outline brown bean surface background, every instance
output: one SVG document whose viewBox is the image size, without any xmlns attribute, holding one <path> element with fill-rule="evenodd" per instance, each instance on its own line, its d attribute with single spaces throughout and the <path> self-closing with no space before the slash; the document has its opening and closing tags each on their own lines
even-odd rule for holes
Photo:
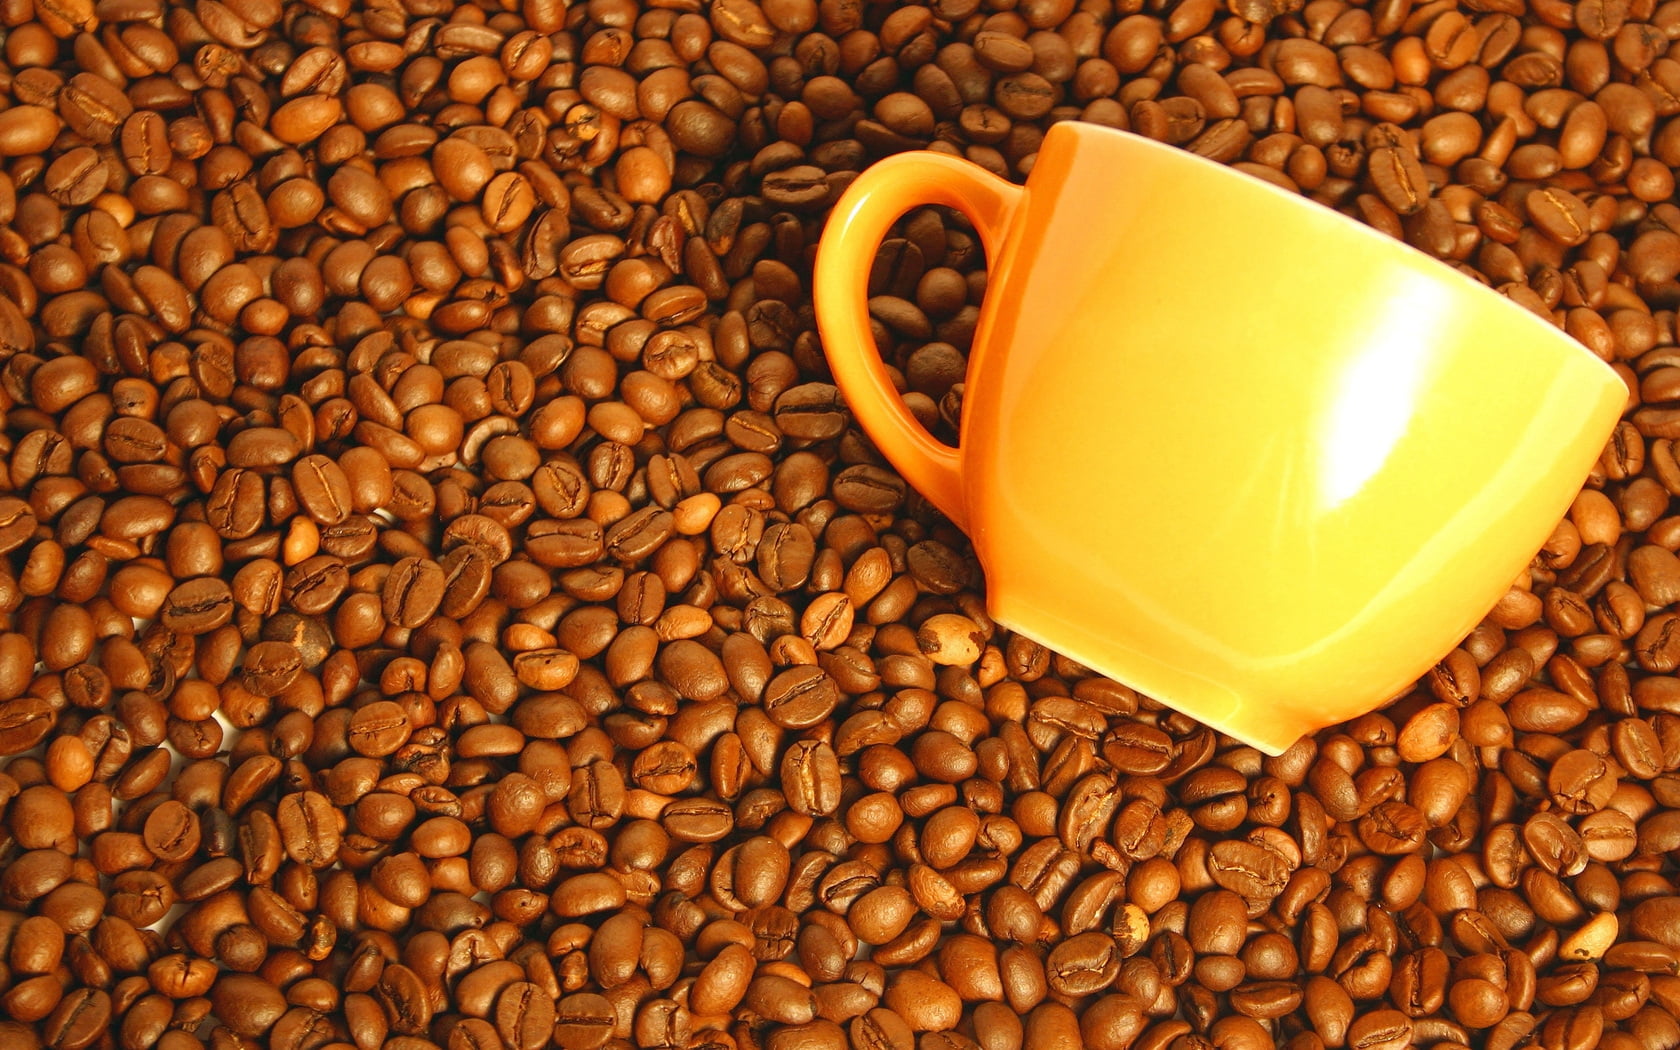
<svg viewBox="0 0 1680 1050">
<path fill-rule="evenodd" d="M 512 0 L 474 5 L 425 0 L 0 0 L 0 1047 L 4 1050 L 840 1050 L 1401 1050 L 1406 1047 L 1673 1050 L 1680 1046 L 1680 486 L 1680 205 L 1679 0 L 936 0 L 931 5 L 825 0 Z M 1484 623 L 1392 705 L 1266 758 L 991 622 L 971 550 L 877 455 L 833 387 L 812 322 L 809 270 L 826 211 L 863 166 L 906 148 L 942 149 L 1019 182 L 1053 121 L 1088 120 L 1158 138 L 1336 208 L 1451 264 L 1573 335 L 1628 380 L 1629 410 L 1567 518 Z M 916 416 L 952 441 L 986 273 L 978 238 L 958 215 L 922 208 L 898 223 L 868 274 L 874 332 Z"/>
</svg>

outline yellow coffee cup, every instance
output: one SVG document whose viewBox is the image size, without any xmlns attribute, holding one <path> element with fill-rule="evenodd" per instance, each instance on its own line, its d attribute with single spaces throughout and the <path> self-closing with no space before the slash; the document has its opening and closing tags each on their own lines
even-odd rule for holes
<svg viewBox="0 0 1680 1050">
<path fill-rule="evenodd" d="M 1454 646 L 1507 590 L 1570 504 L 1626 404 L 1628 388 L 1606 364 L 1546 322 L 1449 267 L 1344 216 L 1222 166 L 1129 133 L 1069 121 L 1050 128 L 1024 188 L 942 153 L 895 154 L 865 171 L 842 196 L 825 229 L 814 269 L 816 318 L 833 373 L 858 422 L 902 475 L 970 536 L 987 578 L 988 608 L 995 621 L 1274 755 L 1308 732 L 1366 713 L 1404 689 Z M 928 204 L 954 206 L 973 220 L 989 258 L 989 283 L 968 363 L 959 448 L 935 440 L 906 408 L 872 340 L 866 278 L 882 237 L 906 210 Z"/>
</svg>

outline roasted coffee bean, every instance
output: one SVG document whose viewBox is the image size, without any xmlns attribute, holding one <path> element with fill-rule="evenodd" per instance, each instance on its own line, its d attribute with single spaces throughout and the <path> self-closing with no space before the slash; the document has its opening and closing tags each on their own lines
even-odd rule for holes
<svg viewBox="0 0 1680 1050">
<path fill-rule="evenodd" d="M 347 735 L 351 748 L 360 754 L 376 757 L 382 757 L 394 753 L 408 741 L 410 734 L 410 724 L 406 714 L 400 704 L 379 699 L 357 710 L 348 722 Z"/>
<path fill-rule="evenodd" d="M 563 997 L 555 1006 L 556 1024 L 553 1033 L 554 1040 L 564 1050 L 593 1050 L 605 1044 L 612 1036 L 612 1032 L 617 1023 L 617 1016 L 610 1002 L 601 995 L 593 993 L 578 993 Z"/>
<path fill-rule="evenodd" d="M 328 800 L 318 793 L 305 791 L 285 796 L 275 817 L 286 853 L 295 861 L 317 868 L 326 866 L 336 858 L 339 847 L 338 813 Z"/>
<path fill-rule="evenodd" d="M 279 988 L 257 976 L 245 974 L 225 974 L 217 980 L 211 996 L 218 1018 L 238 1035 L 255 1038 L 265 1035 L 285 1011 L 286 1003 Z"/>
<path fill-rule="evenodd" d="M 776 725 L 789 729 L 802 729 L 815 725 L 831 714 L 839 700 L 838 689 L 832 678 L 818 667 L 807 665 L 790 669 L 776 676 L 766 686 L 763 701 L 766 713 Z"/>
<path fill-rule="evenodd" d="M 1576 245 L 1585 241 L 1591 232 L 1587 206 L 1566 190 L 1548 188 L 1531 192 L 1524 202 L 1528 215 L 1538 229 L 1548 237 L 1566 245 Z"/>
<path fill-rule="evenodd" d="M 842 783 L 839 764 L 832 749 L 825 744 L 807 741 L 797 744 L 784 753 L 781 763 L 781 780 L 790 808 L 797 812 L 812 816 L 827 816 L 838 808 Z"/>
<path fill-rule="evenodd" d="M 0 702 L 0 754 L 13 755 L 31 750 L 51 731 L 56 720 L 56 713 L 46 700 L 31 696 L 18 696 Z"/>
<path fill-rule="evenodd" d="M 447 582 L 444 572 L 439 564 L 429 559 L 410 556 L 399 561 L 392 568 L 382 590 L 382 606 L 386 620 L 397 626 L 411 628 L 420 627 L 428 621 L 442 602 Z"/>
<path fill-rule="evenodd" d="M 1218 843 L 1210 850 L 1207 861 L 1208 870 L 1215 882 L 1247 898 L 1262 901 L 1272 899 L 1283 891 L 1290 873 L 1286 859 L 1261 845 L 1246 842 L 1226 841 Z"/>
<path fill-rule="evenodd" d="M 166 801 L 151 811 L 146 820 L 144 838 L 147 849 L 161 860 L 182 861 L 195 854 L 200 842 L 200 831 L 197 817 L 183 805 L 174 801 Z"/>
<path fill-rule="evenodd" d="M 496 1010 L 496 1029 L 505 1046 L 513 1050 L 538 1050 L 547 1045 L 555 1033 L 556 1011 L 554 1000 L 537 985 L 524 981 L 517 981 L 505 987 L 498 998 Z"/>
<path fill-rule="evenodd" d="M 232 617 L 234 606 L 233 597 L 226 583 L 214 578 L 202 577 L 181 583 L 171 591 L 164 601 L 159 618 L 162 625 L 189 635 L 205 634 L 227 623 Z"/>
<path fill-rule="evenodd" d="M 1386 145 L 1372 151 L 1369 158 L 1370 177 L 1373 186 L 1386 204 L 1400 215 L 1413 215 L 1423 210 L 1429 200 L 1429 189 L 1421 164 L 1406 145 Z"/>
<path fill-rule="evenodd" d="M 333 525 L 342 522 L 352 512 L 353 500 L 349 479 L 339 464 L 323 455 L 313 454 L 301 458 L 293 467 L 291 475 L 292 484 L 300 505 L 314 520 L 323 525 Z"/>
<path fill-rule="evenodd" d="M 1056 946 L 1044 962 L 1050 988 L 1060 994 L 1075 997 L 1089 995 L 1109 987 L 1118 975 L 1121 967 L 1120 948 L 1108 934 L 1093 931 L 1072 937 Z"/>
</svg>

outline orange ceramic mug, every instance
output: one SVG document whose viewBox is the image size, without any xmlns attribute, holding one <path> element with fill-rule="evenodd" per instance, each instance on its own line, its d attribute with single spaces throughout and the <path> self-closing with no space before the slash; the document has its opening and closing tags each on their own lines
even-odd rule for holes
<svg viewBox="0 0 1680 1050">
<path fill-rule="evenodd" d="M 901 153 L 872 166 L 848 188 L 828 222 L 815 264 L 816 316 L 833 372 L 857 419 L 895 468 L 971 538 L 986 575 L 994 620 L 1274 755 L 1308 732 L 1365 713 L 1403 690 L 1453 647 L 1503 595 L 1566 510 L 1625 407 L 1628 389 L 1609 367 L 1555 328 L 1458 272 L 1352 220 L 1248 176 L 1140 137 L 1088 124 L 1058 123 L 1048 131 L 1024 189 L 942 153 Z M 911 207 L 951 205 L 975 222 L 991 272 L 968 367 L 959 448 L 936 441 L 905 407 L 873 343 L 865 299 L 869 266 L 892 222 Z"/>
</svg>

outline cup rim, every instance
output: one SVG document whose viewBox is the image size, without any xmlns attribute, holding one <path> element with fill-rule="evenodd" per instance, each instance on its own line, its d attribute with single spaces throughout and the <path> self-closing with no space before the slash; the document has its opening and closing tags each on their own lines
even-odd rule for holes
<svg viewBox="0 0 1680 1050">
<path fill-rule="evenodd" d="M 1597 365 L 1603 379 L 1623 383 L 1613 367 L 1573 337 L 1492 288 L 1479 282 L 1445 262 L 1330 207 L 1229 166 L 1136 133 L 1086 121 L 1066 120 L 1053 124 L 1046 133 L 1044 149 L 1050 148 L 1054 140 L 1071 134 L 1141 149 L 1167 163 L 1206 173 L 1217 172 L 1225 179 L 1231 191 L 1264 199 L 1305 221 L 1375 245 L 1395 264 L 1417 268 L 1443 278 L 1460 293 L 1474 293 L 1478 301 L 1497 300 L 1506 314 L 1520 315 L 1539 341 L 1553 344 Z"/>
</svg>

